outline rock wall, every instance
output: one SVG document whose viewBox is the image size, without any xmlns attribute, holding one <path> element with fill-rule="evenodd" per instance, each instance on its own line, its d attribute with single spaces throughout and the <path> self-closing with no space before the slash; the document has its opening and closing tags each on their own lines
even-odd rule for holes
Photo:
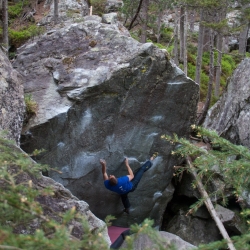
<svg viewBox="0 0 250 250">
<path fill-rule="evenodd" d="M 230 80 L 226 91 L 215 105 L 210 109 L 206 118 L 204 122 L 204 127 L 214 130 L 216 130 L 219 134 L 233 143 L 243 145 L 250 148 L 250 137 L 249 133 L 250 129 L 250 83 L 249 79 L 250 69 L 250 59 L 246 57 L 240 64 L 234 72 L 234 73 Z"/>
<path fill-rule="evenodd" d="M 29 124 L 23 129 L 22 148 L 29 153 L 36 148 L 43 148 L 47 151 L 37 160 L 50 165 L 60 171 L 50 171 L 49 176 L 71 190 L 74 195 L 88 203 L 92 212 L 100 218 L 104 219 L 109 214 L 116 216 L 115 225 L 127 226 L 136 223 L 140 223 L 146 218 L 154 219 L 156 225 L 160 226 L 163 212 L 173 193 L 171 182 L 173 171 L 173 166 L 178 163 L 170 155 L 173 147 L 160 138 L 162 134 L 171 134 L 176 133 L 180 136 L 186 136 L 189 132 L 190 125 L 195 121 L 198 96 L 198 85 L 185 76 L 183 72 L 169 61 L 167 52 L 159 49 L 150 43 L 142 44 L 125 35 L 117 24 L 106 24 L 101 22 L 102 18 L 95 16 L 87 16 L 82 23 L 75 23 L 65 27 L 48 32 L 44 35 L 19 49 L 17 58 L 14 64 L 16 69 L 23 74 L 25 81 L 25 92 L 31 93 L 38 104 L 37 116 L 30 120 Z M 130 165 L 134 171 L 154 152 L 159 153 L 151 169 L 146 172 L 136 191 L 129 195 L 132 206 L 130 215 L 122 213 L 122 205 L 118 195 L 104 189 L 99 159 L 104 158 L 107 162 L 107 173 L 119 176 L 127 174 L 123 161 L 125 156 L 129 158 Z"/>
<path fill-rule="evenodd" d="M 193 250 L 197 249 L 194 245 L 190 244 L 179 237 L 173 234 L 166 232 L 162 231 L 155 233 L 154 237 L 157 238 L 157 247 L 154 241 L 147 235 L 145 234 L 141 234 L 134 237 L 134 235 L 130 236 L 133 238 L 133 249 L 139 250 L 150 249 L 158 249 L 158 243 L 162 248 L 163 249 L 171 249 L 174 244 L 175 248 L 173 249 L 184 250 Z M 128 246 L 126 242 L 124 242 L 120 247 L 126 249 Z"/>
<path fill-rule="evenodd" d="M 13 68 L 10 62 L 3 52 L 0 49 L 0 113 L 1 111 L 0 120 L 0 130 L 5 130 L 9 133 L 5 136 L 9 139 L 14 140 L 18 143 L 20 137 L 23 119 L 24 109 L 23 87 L 20 80 L 21 75 L 15 70 Z M 90 211 L 89 206 L 86 202 L 80 200 L 71 194 L 69 190 L 68 190 L 60 184 L 48 177 L 42 176 L 39 179 L 27 173 L 18 175 L 17 183 L 28 183 L 29 180 L 32 180 L 34 189 L 41 189 L 49 187 L 53 190 L 54 195 L 48 196 L 45 195 L 38 198 L 38 201 L 45 210 L 45 214 L 52 218 L 58 213 L 65 212 L 75 206 L 77 212 L 85 216 L 86 220 L 91 231 L 95 234 L 99 229 L 103 229 L 102 234 L 104 239 L 107 243 L 107 248 L 111 243 L 105 222 L 99 219 Z M 80 239 L 84 233 L 81 224 L 77 221 L 73 220 L 70 225 L 72 228 L 72 235 Z M 36 220 L 30 222 L 29 230 L 33 232 L 38 228 L 42 225 Z M 9 150 L 17 155 L 24 152 L 17 146 L 9 144 Z M 23 227 L 15 228 L 15 232 L 20 234 L 25 232 L 28 233 L 25 222 Z M 12 164 L 10 168 L 15 168 Z M 3 145 L 1 145 L 1 149 L 3 150 Z"/>
<path fill-rule="evenodd" d="M 24 95 L 23 88 L 21 80 L 21 75 L 17 71 L 13 70 L 12 66 L 10 62 L 6 56 L 0 48 L 0 131 L 7 131 L 6 138 L 13 140 L 18 144 L 19 144 L 20 137 L 24 115 L 25 108 L 24 99 Z"/>
</svg>

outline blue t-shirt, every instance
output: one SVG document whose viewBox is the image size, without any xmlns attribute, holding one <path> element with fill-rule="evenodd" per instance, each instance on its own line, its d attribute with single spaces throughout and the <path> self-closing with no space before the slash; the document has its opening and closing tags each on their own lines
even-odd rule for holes
<svg viewBox="0 0 250 250">
<path fill-rule="evenodd" d="M 125 194 L 129 192 L 132 188 L 132 184 L 129 180 L 129 178 L 128 176 L 125 176 L 117 178 L 118 183 L 115 185 L 114 186 L 110 185 L 109 180 L 105 180 L 104 183 L 105 187 L 110 190 L 119 194 Z"/>
</svg>

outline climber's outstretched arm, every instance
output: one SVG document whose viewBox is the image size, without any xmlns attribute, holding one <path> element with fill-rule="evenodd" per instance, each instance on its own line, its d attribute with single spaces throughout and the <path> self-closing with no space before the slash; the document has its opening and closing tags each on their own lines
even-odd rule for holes
<svg viewBox="0 0 250 250">
<path fill-rule="evenodd" d="M 133 171 L 132 170 L 129 165 L 128 160 L 128 158 L 125 159 L 125 164 L 127 168 L 129 175 L 127 175 L 129 179 L 130 182 L 134 177 Z"/>
<path fill-rule="evenodd" d="M 100 163 L 102 167 L 102 171 L 103 177 L 104 180 L 108 180 L 108 176 L 106 170 L 106 161 L 102 159 L 100 159 Z"/>
</svg>

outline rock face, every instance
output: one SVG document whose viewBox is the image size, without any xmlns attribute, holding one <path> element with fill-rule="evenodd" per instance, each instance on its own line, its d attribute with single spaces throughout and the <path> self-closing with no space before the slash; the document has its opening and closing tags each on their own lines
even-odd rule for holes
<svg viewBox="0 0 250 250">
<path fill-rule="evenodd" d="M 146 218 L 151 218 L 155 220 L 156 225 L 160 225 L 163 212 L 173 193 L 171 182 L 173 171 L 173 166 L 178 163 L 171 156 L 172 146 L 161 139 L 161 135 L 176 133 L 180 136 L 187 136 L 190 126 L 195 120 L 198 97 L 198 85 L 185 76 L 183 72 L 169 61 L 166 51 L 160 50 L 151 43 L 141 44 L 130 37 L 124 36 L 116 24 L 107 24 L 101 23 L 101 18 L 94 16 L 84 17 L 84 22 L 76 23 L 61 29 L 51 31 L 19 49 L 17 58 L 14 64 L 17 70 L 23 73 L 25 81 L 25 91 L 31 93 L 38 106 L 37 116 L 24 128 L 22 147 L 25 151 L 30 152 L 37 148 L 44 148 L 47 152 L 39 159 L 62 172 L 50 171 L 49 176 L 71 190 L 74 195 L 89 203 L 91 211 L 100 218 L 104 218 L 110 214 L 116 216 L 115 225 L 127 226 L 136 222 L 140 223 Z M 132 206 L 130 215 L 123 214 L 121 201 L 118 195 L 104 189 L 99 159 L 104 158 L 107 162 L 107 172 L 116 176 L 127 175 L 126 167 L 123 162 L 125 156 L 129 158 L 130 165 L 134 171 L 156 150 L 159 154 L 151 169 L 145 173 L 136 191 L 129 195 Z"/>
<path fill-rule="evenodd" d="M 121 0 L 107 0 L 106 3 L 106 10 L 108 13 L 118 11 L 123 5 L 123 1 Z"/>
<path fill-rule="evenodd" d="M 194 178 L 191 174 L 184 172 L 181 178 L 176 179 L 174 183 L 177 185 L 172 200 L 169 202 L 163 217 L 163 220 L 161 229 L 171 233 L 177 235 L 186 241 L 197 246 L 200 244 L 204 244 L 223 239 L 214 221 L 211 217 L 205 205 L 200 206 L 197 211 L 190 213 L 190 207 L 196 203 L 201 198 L 197 188 L 193 188 Z M 230 237 L 244 233 L 245 223 L 239 218 L 240 208 L 239 203 L 235 203 L 235 198 L 233 195 L 232 190 L 221 181 L 219 175 L 215 174 L 214 173 L 213 180 L 207 181 L 206 186 L 211 194 L 218 190 L 220 190 L 227 195 L 228 201 L 228 207 L 226 208 L 219 205 L 220 201 L 218 196 L 214 195 L 211 195 L 212 202 L 216 204 L 215 209 Z"/>
<path fill-rule="evenodd" d="M 24 101 L 23 88 L 21 80 L 21 76 L 18 72 L 14 70 L 10 62 L 6 56 L 0 48 L 0 131 L 3 130 L 8 131 L 7 138 L 16 141 L 17 145 L 19 142 L 22 126 L 24 114 L 25 106 Z"/>
<path fill-rule="evenodd" d="M 235 71 L 228 85 L 227 90 L 216 104 L 210 109 L 206 118 L 204 122 L 204 127 L 215 130 L 222 136 L 227 139 L 233 143 L 242 145 L 250 148 L 250 138 L 249 134 L 250 126 L 250 83 L 249 79 L 250 69 L 250 58 L 244 59 Z"/>
<path fill-rule="evenodd" d="M 184 240 L 193 244 L 197 246 L 201 244 L 207 244 L 214 241 L 217 241 L 222 239 L 219 231 L 217 227 L 212 219 L 205 219 L 189 216 L 184 215 L 186 214 L 183 214 L 179 215 L 175 215 L 171 220 L 166 230 L 170 233 L 176 234 Z"/>
<path fill-rule="evenodd" d="M 215 208 L 215 210 L 225 227 L 228 232 L 231 232 L 235 234 L 235 235 L 239 235 L 244 233 L 245 225 L 243 221 L 241 220 L 239 215 L 233 211 L 232 211 L 217 204 Z"/>
<path fill-rule="evenodd" d="M 173 234 L 167 232 L 161 231 L 156 233 L 156 237 L 158 237 L 157 244 L 161 244 L 162 249 L 169 249 L 169 247 L 174 245 L 175 249 L 182 250 L 188 250 L 195 249 L 197 248 L 193 245 L 183 240 L 179 237 Z M 133 243 L 133 249 L 139 250 L 150 249 L 157 249 L 159 248 L 155 248 L 155 246 L 154 242 L 149 236 L 142 234 L 137 237 L 136 238 Z M 128 243 L 124 242 L 121 247 L 121 248 L 126 249 Z"/>
<path fill-rule="evenodd" d="M 0 130 L 8 130 L 8 139 L 15 140 L 18 144 L 22 127 L 24 108 L 23 88 L 20 81 L 20 77 L 21 77 L 17 71 L 13 69 L 11 64 L 3 52 L 0 49 L 0 104 L 1 110 L 0 121 Z M 39 202 L 45 210 L 45 214 L 50 214 L 52 218 L 55 213 L 51 213 L 52 210 L 57 213 L 64 212 L 70 209 L 74 206 L 79 213 L 85 217 L 90 229 L 93 233 L 103 228 L 102 234 L 107 244 L 107 249 L 111 242 L 107 232 L 107 228 L 105 223 L 99 219 L 90 211 L 89 206 L 86 202 L 80 200 L 71 194 L 70 191 L 65 188 L 60 184 L 48 177 L 41 176 L 41 178 L 36 178 L 27 173 L 18 175 L 18 183 L 28 183 L 29 180 L 32 180 L 34 189 L 41 189 L 51 187 L 55 195 L 39 197 Z M 81 224 L 77 221 L 71 221 L 72 231 L 72 235 L 80 239 L 84 233 Z M 32 234 L 36 229 L 42 226 L 36 221 L 30 222 L 30 228 Z M 11 152 L 23 153 L 19 147 L 11 144 L 9 145 L 13 148 L 10 148 Z M 22 233 L 24 232 L 29 233 L 25 228 L 15 228 L 15 233 Z"/>
<path fill-rule="evenodd" d="M 66 21 L 70 19 L 82 19 L 83 16 L 85 16 L 89 14 L 89 8 L 88 1 L 82 0 L 83 1 L 67 0 L 62 0 L 58 1 L 58 9 L 59 21 L 65 22 Z M 46 16 L 40 21 L 40 25 L 48 25 L 52 23 L 53 23 L 54 17 L 54 1 L 52 0 L 46 0 L 44 6 L 45 9 L 48 9 L 48 12 Z"/>
</svg>

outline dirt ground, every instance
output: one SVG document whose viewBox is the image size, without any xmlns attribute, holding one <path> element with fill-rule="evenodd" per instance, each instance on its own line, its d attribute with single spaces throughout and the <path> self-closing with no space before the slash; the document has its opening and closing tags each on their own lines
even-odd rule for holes
<svg viewBox="0 0 250 250">
<path fill-rule="evenodd" d="M 35 22 L 37 23 L 48 13 L 49 9 L 49 7 L 45 8 L 44 9 L 45 0 L 41 1 L 38 1 L 38 2 L 35 7 L 36 13 L 34 15 Z"/>
</svg>

